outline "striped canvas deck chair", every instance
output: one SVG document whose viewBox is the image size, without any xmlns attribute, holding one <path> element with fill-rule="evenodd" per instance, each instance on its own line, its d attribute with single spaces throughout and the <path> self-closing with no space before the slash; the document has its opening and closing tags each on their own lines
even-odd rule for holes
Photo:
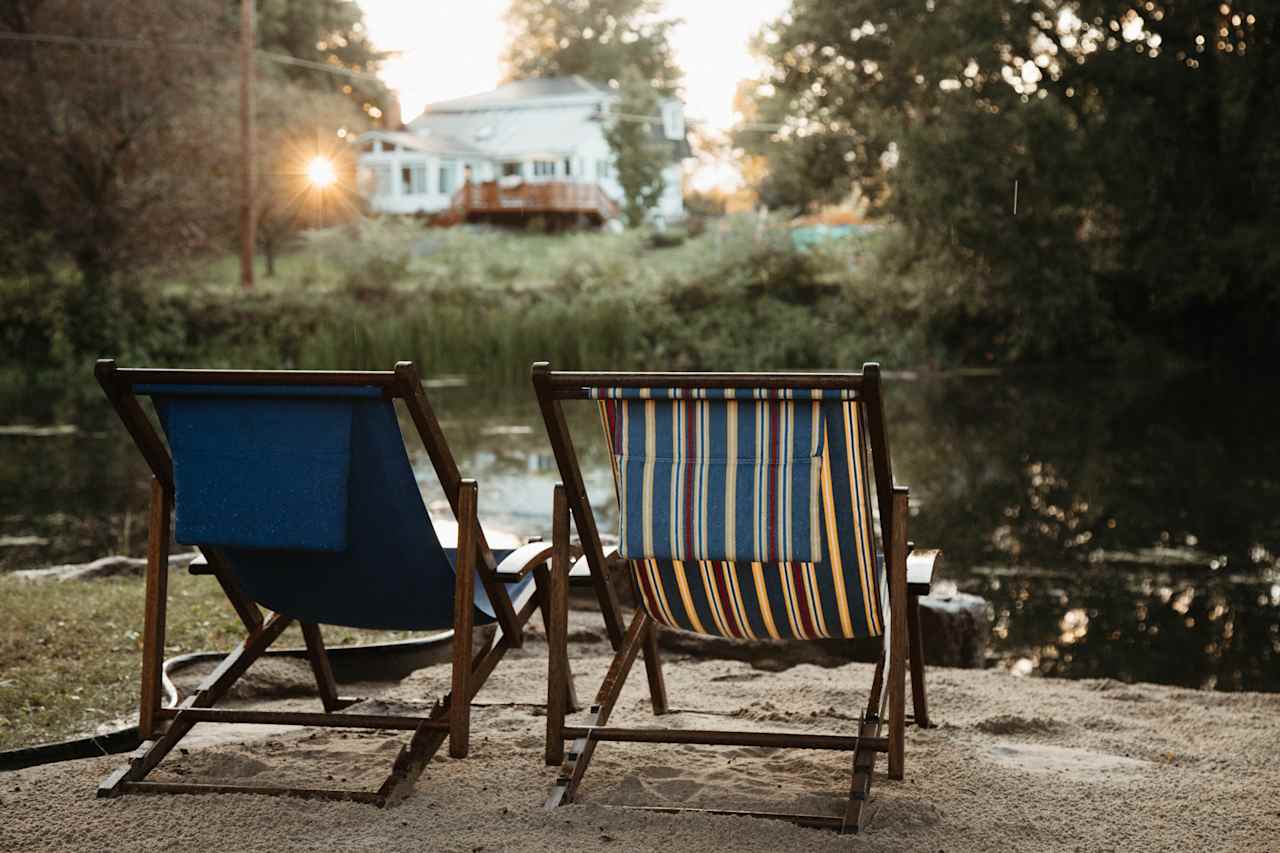
<svg viewBox="0 0 1280 853">
<path fill-rule="evenodd" d="M 853 753 L 850 795 L 843 815 L 657 808 L 661 811 L 706 811 L 783 819 L 853 833 L 861 827 L 877 755 L 887 752 L 889 777 L 903 778 L 907 662 L 910 658 L 915 725 L 928 726 L 917 596 L 927 593 L 939 552 L 913 552 L 907 540 L 908 489 L 893 482 L 883 415 L 879 366 L 867 363 L 861 373 L 803 374 L 592 373 L 558 372 L 541 362 L 533 366 L 532 378 L 564 483 L 557 488 L 553 519 L 551 668 L 547 728 L 547 764 L 563 764 L 547 807 L 573 801 L 598 743 L 605 741 L 648 742 L 841 750 Z M 607 723 L 636 655 L 644 654 L 655 714 L 667 709 L 656 636 L 658 630 L 674 629 L 733 639 L 878 638 L 883 648 L 860 725 L 851 735 L 614 727 Z M 566 608 L 559 602 L 569 564 L 570 515 L 575 523 L 586 561 L 599 570 L 612 565 L 628 573 L 640 605 L 593 704 L 588 726 L 567 725 L 559 688 L 565 684 Z M 561 404 L 567 400 L 594 400 L 610 454 L 620 518 L 619 547 L 604 553 Z"/>
<path fill-rule="evenodd" d="M 522 645 L 522 629 L 537 608 L 547 619 L 550 545 L 535 543 L 504 553 L 491 551 L 476 518 L 477 483 L 462 479 L 412 363 L 401 362 L 390 372 L 334 372 L 120 369 L 109 359 L 96 366 L 96 376 L 152 472 L 139 727 L 144 742 L 125 765 L 100 783 L 100 797 L 132 792 L 289 794 L 383 804 L 408 794 L 420 773 L 447 738 L 453 758 L 468 755 L 471 700 L 509 649 Z M 411 731 L 382 787 L 375 791 L 318 789 L 147 781 L 146 777 L 196 724 L 204 722 L 295 725 Z M 451 691 L 422 717 L 343 711 L 358 700 L 339 695 L 323 642 L 320 624 L 394 630 L 453 630 Z M 215 577 L 248 634 L 186 701 L 164 708 L 161 698 L 171 514 L 176 541 L 198 547 L 202 555 L 192 572 Z M 314 713 L 215 708 L 236 680 L 296 620 L 300 624 L 322 708 Z M 427 513 L 397 419 L 395 400 L 408 409 L 458 524 L 456 549 L 444 548 Z M 473 648 L 473 625 L 496 624 L 496 630 L 480 648 Z M 139 400 L 150 397 L 159 424 L 148 415 Z M 573 703 L 571 687 L 562 701 Z"/>
</svg>

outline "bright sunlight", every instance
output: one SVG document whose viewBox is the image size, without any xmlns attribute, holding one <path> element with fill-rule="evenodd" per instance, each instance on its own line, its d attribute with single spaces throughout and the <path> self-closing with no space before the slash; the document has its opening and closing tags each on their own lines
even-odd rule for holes
<svg viewBox="0 0 1280 853">
<path fill-rule="evenodd" d="M 336 176 L 333 162 L 325 157 L 317 156 L 310 160 L 306 170 L 307 178 L 312 185 L 318 188 L 325 188 L 333 183 Z"/>
</svg>

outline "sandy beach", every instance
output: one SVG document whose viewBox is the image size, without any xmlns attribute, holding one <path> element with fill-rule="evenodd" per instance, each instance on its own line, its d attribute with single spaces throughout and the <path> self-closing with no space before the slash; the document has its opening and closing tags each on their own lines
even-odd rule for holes
<svg viewBox="0 0 1280 853">
<path fill-rule="evenodd" d="M 1002 672 L 934 668 L 929 674 L 935 729 L 908 729 L 905 781 L 875 780 L 869 824 L 861 835 L 841 837 L 776 821 L 714 816 L 675 816 L 605 807 L 646 804 L 738 807 L 838 814 L 848 788 L 847 756 L 838 753 L 630 744 L 602 744 L 575 804 L 549 813 L 541 807 L 557 772 L 542 765 L 546 648 L 535 631 L 526 648 L 503 661 L 476 700 L 470 758 L 457 762 L 439 754 L 409 799 L 392 808 L 251 796 L 133 796 L 98 801 L 94 785 L 123 758 L 114 756 L 0 774 L 0 850 L 332 850 L 546 851 L 1003 850 L 1280 850 L 1280 695 L 1199 692 L 1153 685 L 1021 678 Z M 803 664 L 781 672 L 764 672 L 741 662 L 668 656 L 665 669 L 672 709 L 668 725 L 851 732 L 871 675 L 871 665 L 851 664 L 830 670 Z M 152 778 L 376 787 L 404 738 L 372 732 L 205 726 L 161 766 Z M 304 663 L 266 662 L 235 703 L 306 707 L 309 675 Z M 448 688 L 447 665 L 417 671 L 399 683 L 352 685 L 380 707 L 420 708 Z M 580 695 L 586 700 L 598 684 L 610 657 L 594 624 L 575 612 L 572 651 Z M 633 725 L 651 719 L 640 669 L 630 679 L 613 721 Z"/>
</svg>

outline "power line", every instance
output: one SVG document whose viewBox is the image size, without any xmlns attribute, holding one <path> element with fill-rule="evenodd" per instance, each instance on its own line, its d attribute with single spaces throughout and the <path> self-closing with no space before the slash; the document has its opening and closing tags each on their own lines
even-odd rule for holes
<svg viewBox="0 0 1280 853">
<path fill-rule="evenodd" d="M 55 34 L 0 32 L 0 40 L 71 46 L 92 46 L 118 48 L 201 52 L 232 54 L 233 48 L 181 42 L 162 42 L 102 37 L 84 37 Z M 259 49 L 254 52 L 256 56 L 267 61 L 378 83 L 384 83 L 376 74 L 354 70 L 332 63 L 303 59 L 289 55 Z M 784 129 L 785 125 L 757 122 L 746 122 L 735 126 L 732 130 L 775 133 Z M 626 121 L 650 123 L 663 121 L 659 115 L 649 116 L 610 111 L 609 116 Z M 686 123 L 692 125 L 706 125 L 704 120 L 686 116 Z"/>
<path fill-rule="evenodd" d="M 181 42 L 159 42 L 131 39 L 68 36 L 56 34 L 0 32 L 0 40 L 71 46 L 85 46 L 138 49 L 232 54 L 233 48 Z M 262 59 L 284 65 L 296 66 L 348 77 L 382 83 L 381 79 L 375 74 L 358 71 L 329 63 L 303 59 L 288 55 L 258 49 L 254 54 Z"/>
</svg>

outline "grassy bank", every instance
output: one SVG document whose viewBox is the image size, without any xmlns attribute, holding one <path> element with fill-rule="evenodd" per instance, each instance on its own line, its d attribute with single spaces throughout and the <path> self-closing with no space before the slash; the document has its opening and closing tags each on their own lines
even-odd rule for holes
<svg viewBox="0 0 1280 853">
<path fill-rule="evenodd" d="M 0 749 L 16 748 L 92 732 L 99 724 L 136 715 L 139 689 L 143 588 L 140 577 L 73 581 L 27 581 L 0 574 L 0 662 Z M 170 577 L 166 657 L 202 650 L 228 650 L 243 639 L 243 629 L 214 581 L 173 571 Z M 400 639 L 412 635 L 395 632 L 375 632 L 329 627 L 324 630 L 327 645 L 383 639 Z M 279 648 L 303 646 L 300 630 L 295 625 L 276 643 Z"/>
<path fill-rule="evenodd" d="M 219 257 L 179 272 L 153 273 L 108 292 L 88 292 L 68 273 L 47 282 L 7 281 L 0 290 L 0 309 L 13 320 L 0 335 L 0 352 L 8 361 L 47 369 L 81 368 L 95 355 L 111 353 L 131 362 L 309 368 L 384 368 L 397 359 L 415 358 L 431 373 L 461 371 L 498 380 L 521 379 L 533 360 L 546 359 L 565 367 L 587 366 L 745 369 L 853 366 L 874 359 L 917 365 L 933 357 L 916 322 L 916 299 L 876 274 L 875 236 L 836 240 L 803 252 L 793 246 L 787 228 L 750 219 L 721 221 L 697 237 L 660 241 L 645 233 L 548 236 L 475 229 L 427 230 L 413 223 L 380 221 L 314 234 L 277 262 L 277 273 L 248 294 L 238 288 L 233 260 Z"/>
</svg>

